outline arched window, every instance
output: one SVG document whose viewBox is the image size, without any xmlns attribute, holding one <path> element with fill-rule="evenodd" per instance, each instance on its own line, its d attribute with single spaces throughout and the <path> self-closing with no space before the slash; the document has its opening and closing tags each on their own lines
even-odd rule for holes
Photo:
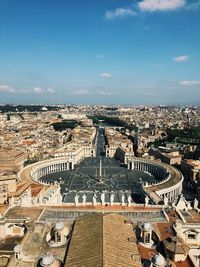
<svg viewBox="0 0 200 267">
<path fill-rule="evenodd" d="M 56 232 L 56 241 L 57 243 L 61 242 L 61 234 L 58 232 Z"/>
<path fill-rule="evenodd" d="M 150 243 L 150 233 L 147 233 L 145 236 L 145 243 Z"/>
</svg>

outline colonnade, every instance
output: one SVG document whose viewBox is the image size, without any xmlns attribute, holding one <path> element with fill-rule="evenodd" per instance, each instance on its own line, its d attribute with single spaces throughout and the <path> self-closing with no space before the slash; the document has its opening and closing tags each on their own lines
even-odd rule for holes
<svg viewBox="0 0 200 267">
<path fill-rule="evenodd" d="M 151 187 L 153 187 L 153 191 L 157 192 L 156 193 L 162 200 L 167 199 L 168 202 L 172 202 L 175 201 L 182 192 L 182 187 L 183 177 L 181 173 L 171 166 L 161 163 L 154 163 L 147 160 L 139 159 L 138 160 L 132 159 L 134 160 L 129 160 L 128 165 L 128 169 L 135 170 L 144 171 L 150 173 L 150 174 L 155 176 L 158 180 L 158 182 L 150 185 L 148 187 L 151 191 Z M 163 184 L 166 183 L 166 188 L 165 186 L 161 187 L 161 184 Z M 167 181 L 169 181 L 168 185 Z"/>
<path fill-rule="evenodd" d="M 157 164 L 152 163 L 145 161 L 133 160 L 128 162 L 128 169 L 135 170 L 144 171 L 142 172 L 147 172 L 153 175 L 161 180 L 168 178 L 169 174 L 167 170 L 163 167 Z"/>
<path fill-rule="evenodd" d="M 161 193 L 159 190 L 157 193 L 160 197 L 160 198 L 164 200 L 166 197 L 170 203 L 171 202 L 172 202 L 176 200 L 178 196 L 182 193 L 182 182 L 180 185 L 179 183 L 173 187 L 169 189 L 170 188 L 166 188 L 166 190 L 162 190 Z M 167 192 L 164 192 L 165 191 Z"/>
<path fill-rule="evenodd" d="M 73 161 L 61 161 L 55 162 L 54 160 L 54 162 L 38 166 L 32 169 L 31 174 L 31 178 L 36 181 L 42 177 L 52 173 L 66 170 L 70 170 L 74 168 L 74 164 Z"/>
</svg>

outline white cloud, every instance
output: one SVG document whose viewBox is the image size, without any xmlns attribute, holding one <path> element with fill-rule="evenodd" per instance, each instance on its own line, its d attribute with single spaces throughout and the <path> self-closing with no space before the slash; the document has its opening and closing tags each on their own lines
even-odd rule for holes
<svg viewBox="0 0 200 267">
<path fill-rule="evenodd" d="M 98 54 L 96 57 L 100 59 L 102 59 L 106 57 L 104 54 Z"/>
<path fill-rule="evenodd" d="M 55 93 L 55 90 L 52 88 L 48 88 L 47 91 L 49 93 Z"/>
<path fill-rule="evenodd" d="M 175 57 L 172 59 L 176 62 L 183 62 L 188 61 L 189 57 L 188 55 L 184 55 L 176 57 Z"/>
<path fill-rule="evenodd" d="M 75 95 L 79 96 L 84 95 L 88 95 L 91 93 L 87 90 L 79 90 L 71 92 L 71 95 Z"/>
<path fill-rule="evenodd" d="M 48 93 L 54 93 L 55 91 L 55 90 L 51 88 L 45 89 L 44 89 L 40 87 L 36 87 L 31 90 L 26 89 L 22 89 L 16 90 L 11 87 L 7 85 L 0 85 L 0 92 L 11 93 L 19 94 L 26 93 L 34 93 L 32 92 L 39 94 L 47 92 Z"/>
<path fill-rule="evenodd" d="M 200 86 L 200 80 L 183 80 L 178 83 L 182 86 L 189 86 L 187 87 L 196 86 Z"/>
<path fill-rule="evenodd" d="M 13 88 L 7 85 L 0 85 L 0 92 L 11 93 L 15 92 Z"/>
<path fill-rule="evenodd" d="M 121 18 L 133 16 L 137 15 L 137 12 L 135 11 L 131 8 L 127 7 L 128 8 L 124 8 L 120 7 L 122 8 L 117 8 L 114 10 L 107 10 L 105 13 L 105 19 L 110 20 L 112 20 L 116 18 Z"/>
<path fill-rule="evenodd" d="M 104 78 L 108 78 L 112 77 L 112 74 L 108 73 L 101 73 L 100 76 Z"/>
<path fill-rule="evenodd" d="M 44 89 L 43 89 L 40 87 L 37 87 L 33 88 L 33 91 L 36 93 L 41 94 L 39 93 L 44 93 Z"/>
<path fill-rule="evenodd" d="M 110 96 L 114 95 L 110 92 L 101 91 L 101 92 L 96 93 L 99 95 L 106 96 Z"/>
<path fill-rule="evenodd" d="M 138 6 L 141 11 L 147 11 L 151 12 L 158 11 L 164 11 L 175 10 L 184 6 L 185 6 L 186 2 L 185 0 L 144 0 L 140 2 L 139 1 Z"/>
<path fill-rule="evenodd" d="M 113 94 L 113 93 L 106 91 L 97 91 L 81 90 L 76 90 L 78 91 L 73 91 L 69 94 L 76 96 L 86 96 L 91 95 L 95 96 L 93 95 L 104 96 L 112 96 Z"/>
</svg>

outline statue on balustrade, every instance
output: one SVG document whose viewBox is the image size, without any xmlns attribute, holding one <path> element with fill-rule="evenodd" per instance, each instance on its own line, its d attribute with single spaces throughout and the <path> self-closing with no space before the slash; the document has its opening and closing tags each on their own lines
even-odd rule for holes
<svg viewBox="0 0 200 267">
<path fill-rule="evenodd" d="M 86 203 L 87 196 L 84 194 L 82 197 L 82 204 L 85 205 Z"/>
<path fill-rule="evenodd" d="M 199 203 L 197 199 L 195 198 L 194 202 L 193 203 L 194 209 L 198 209 L 198 207 Z"/>
<path fill-rule="evenodd" d="M 149 198 L 146 194 L 145 199 L 145 207 L 147 207 L 149 203 Z"/>
<path fill-rule="evenodd" d="M 121 198 L 122 206 L 126 204 L 125 201 L 125 195 L 123 194 L 122 193 Z"/>
<path fill-rule="evenodd" d="M 101 202 L 104 207 L 105 204 L 105 193 L 102 193 L 101 196 Z"/>
<path fill-rule="evenodd" d="M 112 206 L 114 202 L 114 199 L 115 195 L 113 194 L 111 194 L 110 199 L 110 205 Z"/>
<path fill-rule="evenodd" d="M 93 205 L 95 206 L 97 202 L 97 197 L 96 193 L 94 193 L 93 198 Z"/>
<path fill-rule="evenodd" d="M 131 206 L 132 200 L 132 198 L 129 194 L 128 199 L 128 206 Z"/>
<path fill-rule="evenodd" d="M 168 197 L 164 196 L 164 206 L 167 207 L 168 207 Z"/>
<path fill-rule="evenodd" d="M 79 196 L 80 195 L 76 194 L 74 199 L 76 207 L 77 206 L 79 205 Z"/>
</svg>

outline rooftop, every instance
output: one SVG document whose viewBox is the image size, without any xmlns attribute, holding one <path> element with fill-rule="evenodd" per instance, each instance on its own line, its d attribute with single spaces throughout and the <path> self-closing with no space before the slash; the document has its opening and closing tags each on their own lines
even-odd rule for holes
<svg viewBox="0 0 200 267">
<path fill-rule="evenodd" d="M 133 266 L 137 267 L 141 267 L 140 257 L 136 243 L 136 238 L 133 232 L 132 225 L 125 223 L 126 217 L 114 214 L 102 215 L 104 214 L 91 214 L 86 216 L 81 217 L 76 220 L 71 241 L 70 243 L 66 261 L 65 266 L 70 267 L 77 267 L 90 266 L 103 267 L 101 266 L 110 267 L 118 266 L 125 267 Z M 130 236 L 134 240 L 133 242 L 129 241 Z M 79 252 L 79 256 L 77 258 L 77 251 Z"/>
</svg>

